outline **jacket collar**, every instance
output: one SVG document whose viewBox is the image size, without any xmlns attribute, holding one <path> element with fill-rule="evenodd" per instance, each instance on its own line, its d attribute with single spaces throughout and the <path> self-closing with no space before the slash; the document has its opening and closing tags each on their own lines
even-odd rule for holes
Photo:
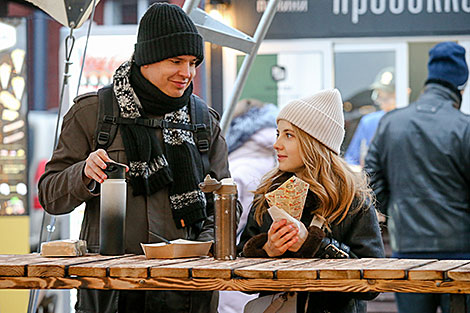
<svg viewBox="0 0 470 313">
<path fill-rule="evenodd" d="M 436 83 L 429 83 L 425 85 L 425 87 L 424 94 L 430 94 L 437 95 L 443 98 L 443 100 L 447 100 L 452 102 L 452 104 L 458 108 L 460 108 L 462 99 L 452 90 L 440 84 Z"/>
</svg>

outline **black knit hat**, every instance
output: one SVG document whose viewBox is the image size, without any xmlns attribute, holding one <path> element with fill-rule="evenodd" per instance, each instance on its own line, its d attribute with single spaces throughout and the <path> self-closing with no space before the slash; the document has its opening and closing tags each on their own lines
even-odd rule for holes
<svg viewBox="0 0 470 313">
<path fill-rule="evenodd" d="M 154 3 L 146 12 L 140 21 L 134 55 L 136 65 L 140 66 L 155 63 L 165 59 L 182 55 L 190 55 L 198 58 L 197 66 L 201 63 L 204 57 L 204 44 L 202 36 L 199 34 L 193 22 L 179 6 L 165 3 Z"/>
</svg>

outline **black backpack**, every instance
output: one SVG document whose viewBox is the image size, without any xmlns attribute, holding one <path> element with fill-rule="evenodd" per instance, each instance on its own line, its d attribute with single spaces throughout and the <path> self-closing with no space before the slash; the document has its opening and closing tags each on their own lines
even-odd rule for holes
<svg viewBox="0 0 470 313">
<path fill-rule="evenodd" d="M 162 119 L 153 119 L 139 118 L 133 119 L 120 117 L 118 105 L 114 96 L 112 86 L 107 86 L 98 90 L 99 106 L 98 113 L 97 126 L 95 134 L 95 149 L 102 149 L 106 150 L 112 143 L 116 135 L 119 124 L 136 124 L 154 128 L 174 128 L 188 130 L 193 132 L 196 145 L 200 153 L 203 166 L 204 175 L 208 174 L 209 170 L 209 158 L 208 154 L 210 147 L 212 128 L 209 114 L 209 109 L 202 99 L 195 95 L 191 95 L 189 108 L 191 124 L 174 123 L 168 122 Z"/>
</svg>

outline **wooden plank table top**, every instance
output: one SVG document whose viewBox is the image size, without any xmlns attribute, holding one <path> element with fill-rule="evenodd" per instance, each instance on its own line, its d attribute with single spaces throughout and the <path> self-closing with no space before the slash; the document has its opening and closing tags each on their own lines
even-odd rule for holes
<svg viewBox="0 0 470 313">
<path fill-rule="evenodd" d="M 460 266 L 456 268 L 452 269 L 447 272 L 447 277 L 455 281 L 469 281 L 470 283 L 470 264 L 465 264 L 467 265 Z"/>
<path fill-rule="evenodd" d="M 412 292 L 470 294 L 470 260 L 397 259 L 388 258 L 380 259 L 309 259 L 241 258 L 229 261 L 216 260 L 210 257 L 198 258 L 164 259 L 147 259 L 142 255 L 106 256 L 91 254 L 82 257 L 64 258 L 46 258 L 33 253 L 26 255 L 0 255 L 0 289 L 57 289 L 90 288 L 94 289 L 195 290 L 281 291 L 286 290 L 298 291 L 385 292 Z"/>
</svg>

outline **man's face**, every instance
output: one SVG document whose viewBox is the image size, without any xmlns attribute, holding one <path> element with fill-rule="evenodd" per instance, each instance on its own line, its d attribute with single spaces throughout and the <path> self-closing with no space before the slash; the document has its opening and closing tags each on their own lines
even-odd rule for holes
<svg viewBox="0 0 470 313">
<path fill-rule="evenodd" d="M 396 97 L 395 92 L 388 92 L 380 89 L 376 89 L 373 93 L 373 99 L 380 107 L 380 108 L 386 112 L 388 112 L 396 108 Z"/>
<path fill-rule="evenodd" d="M 167 95 L 176 98 L 181 97 L 186 89 L 188 88 L 196 73 L 196 64 L 198 60 L 195 56 L 184 55 L 166 59 L 159 62 L 141 66 L 141 72 L 145 78 Z"/>
</svg>

